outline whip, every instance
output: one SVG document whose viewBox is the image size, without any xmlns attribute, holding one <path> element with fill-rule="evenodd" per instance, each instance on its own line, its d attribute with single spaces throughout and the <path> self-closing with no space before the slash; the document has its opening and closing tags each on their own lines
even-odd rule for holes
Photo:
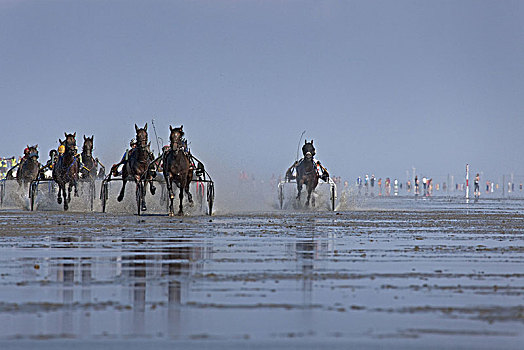
<svg viewBox="0 0 524 350">
<path fill-rule="evenodd" d="M 158 155 L 160 155 L 160 148 L 159 146 L 157 133 L 156 128 L 154 123 L 154 119 L 152 119 L 153 130 L 154 130 L 157 146 Z"/>
<path fill-rule="evenodd" d="M 302 138 L 304 135 L 306 131 L 307 130 L 304 130 L 301 135 L 299 141 L 297 149 L 296 161 L 298 161 L 299 156 L 299 152 L 302 139 Z"/>
</svg>

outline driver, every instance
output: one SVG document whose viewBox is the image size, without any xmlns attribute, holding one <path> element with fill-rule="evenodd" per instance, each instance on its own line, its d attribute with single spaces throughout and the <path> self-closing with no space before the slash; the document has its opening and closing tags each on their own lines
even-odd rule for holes
<svg viewBox="0 0 524 350">
<path fill-rule="evenodd" d="M 62 143 L 58 148 L 58 153 L 60 157 L 64 155 L 63 154 L 65 153 L 65 147 Z"/>
<path fill-rule="evenodd" d="M 127 149 L 124 154 L 120 162 L 116 164 L 114 164 L 111 168 L 111 172 L 113 176 L 118 176 L 119 173 L 118 168 L 121 165 L 126 163 L 129 158 L 130 153 L 137 147 L 137 142 L 135 138 L 132 138 L 130 142 L 130 149 Z"/>
<path fill-rule="evenodd" d="M 46 164 L 46 167 L 48 167 L 51 169 L 52 169 L 57 160 L 59 151 L 58 153 L 56 150 L 52 149 L 49 153 L 49 157 L 50 157 Z M 65 147 L 63 146 L 61 145 L 61 147 Z M 59 150 L 60 152 L 60 147 Z M 63 154 L 63 149 L 62 152 Z"/>
<path fill-rule="evenodd" d="M 322 166 L 320 161 L 316 159 L 313 159 L 314 163 L 315 163 L 317 168 L 317 172 L 322 180 L 325 182 L 327 182 L 329 178 L 329 174 L 326 168 Z"/>
<path fill-rule="evenodd" d="M 19 169 L 22 169 L 24 163 L 29 157 L 29 149 L 27 146 L 24 150 L 24 155 L 20 160 L 18 166 L 19 164 Z"/>
<path fill-rule="evenodd" d="M 326 168 L 322 166 L 321 162 L 317 159 L 313 156 L 315 156 L 316 152 L 314 152 L 315 154 L 311 155 L 311 158 L 316 167 L 317 172 L 320 178 L 325 182 L 327 182 L 329 178 L 329 174 Z M 299 164 L 303 162 L 306 157 L 305 157 L 299 160 L 294 162 L 292 166 L 286 171 L 285 178 L 287 181 L 291 180 L 296 179 L 296 168 Z M 310 152 L 308 152 L 304 155 L 306 156 L 308 153 L 311 154 Z"/>
</svg>

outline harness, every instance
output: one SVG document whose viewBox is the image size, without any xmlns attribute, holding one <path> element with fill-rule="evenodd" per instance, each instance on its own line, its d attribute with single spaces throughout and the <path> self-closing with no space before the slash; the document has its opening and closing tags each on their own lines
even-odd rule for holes
<svg viewBox="0 0 524 350">
<path fill-rule="evenodd" d="M 176 147 L 175 148 L 171 147 L 163 152 L 162 156 L 161 156 L 164 164 L 165 166 L 165 162 L 168 156 L 172 153 L 173 153 L 175 157 L 179 152 L 182 152 L 188 159 L 190 164 L 189 169 L 189 171 L 193 171 L 196 167 L 195 165 L 194 158 L 190 152 L 187 147 L 187 142 L 185 143 L 182 141 L 181 144 L 175 143 Z M 186 145 L 185 147 L 184 144 Z"/>
<path fill-rule="evenodd" d="M 90 172 L 97 167 L 98 163 L 95 159 L 91 156 L 92 161 L 93 159 L 93 163 L 94 165 L 90 168 L 86 167 L 84 162 L 84 158 L 81 153 L 79 156 L 79 159 L 82 170 L 88 170 L 86 171 Z"/>
<path fill-rule="evenodd" d="M 77 157 L 75 156 L 73 156 L 73 160 L 70 165 L 69 165 L 65 171 L 66 172 L 68 172 L 76 162 L 77 161 Z M 63 161 L 64 155 L 60 155 L 56 164 L 59 169 Z"/>
<path fill-rule="evenodd" d="M 320 178 L 325 181 L 329 178 L 329 174 L 326 168 L 321 165 L 319 161 L 315 161 L 314 158 L 311 158 L 311 162 L 313 166 L 312 168 L 308 170 L 304 169 L 304 175 L 310 175 L 314 173 Z M 306 158 L 302 158 L 302 159 L 293 165 L 291 169 L 292 169 L 291 172 L 296 172 L 296 168 L 306 161 Z"/>
<path fill-rule="evenodd" d="M 307 175 L 311 175 L 309 174 L 315 173 L 317 176 L 318 174 L 317 168 L 316 168 L 313 163 L 313 167 L 312 169 L 308 171 L 306 170 L 304 174 Z"/>
<path fill-rule="evenodd" d="M 76 163 L 77 159 L 76 157 L 73 157 L 73 160 L 69 166 L 68 165 L 67 171 L 69 171 L 75 163 Z"/>
</svg>

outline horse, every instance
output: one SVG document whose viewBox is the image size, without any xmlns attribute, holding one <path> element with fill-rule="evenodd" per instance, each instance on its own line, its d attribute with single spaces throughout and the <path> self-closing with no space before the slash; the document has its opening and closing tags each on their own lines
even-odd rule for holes
<svg viewBox="0 0 524 350">
<path fill-rule="evenodd" d="M 317 187 L 319 179 L 319 174 L 318 174 L 316 165 L 314 162 L 313 158 L 316 152 L 313 144 L 313 140 L 308 143 L 306 139 L 304 144 L 302 150 L 304 157 L 296 166 L 296 180 L 298 193 L 296 199 L 300 200 L 301 193 L 302 187 L 305 183 L 308 194 L 306 204 L 306 206 L 309 206 L 312 191 Z M 313 196 L 312 206 L 315 206 L 315 201 Z"/>
<path fill-rule="evenodd" d="M 94 136 L 87 137 L 83 135 L 84 141 L 81 156 L 81 162 L 83 166 L 80 170 L 83 179 L 87 181 L 94 181 L 97 176 L 97 171 L 98 161 L 92 155 Z"/>
<path fill-rule="evenodd" d="M 27 146 L 28 150 L 29 150 L 27 158 L 20 164 L 16 175 L 16 179 L 19 185 L 20 186 L 24 185 L 25 189 L 27 186 L 32 181 L 37 179 L 39 172 L 40 168 L 40 164 L 38 160 L 38 145 L 34 146 Z"/>
<path fill-rule="evenodd" d="M 172 128 L 170 125 L 170 150 L 164 153 L 163 158 L 163 172 L 167 187 L 170 201 L 169 216 L 173 216 L 174 214 L 173 205 L 174 195 L 172 183 L 174 182 L 179 189 L 179 208 L 178 215 L 183 215 L 183 203 L 184 191 L 186 192 L 190 205 L 193 206 L 193 201 L 191 193 L 189 191 L 189 187 L 193 177 L 193 168 L 191 158 L 185 149 L 186 147 L 182 139 L 184 134 L 183 125 L 178 128 Z"/>
<path fill-rule="evenodd" d="M 116 199 L 120 202 L 123 200 L 125 192 L 125 187 L 128 180 L 130 178 L 137 184 L 137 200 L 139 195 L 138 190 L 141 190 L 141 203 L 139 203 L 142 211 L 146 211 L 147 209 L 145 198 L 146 190 L 146 186 L 139 188 L 139 182 L 143 180 L 150 183 L 150 191 L 153 196 L 156 189 L 152 182 L 152 173 L 150 170 L 150 164 L 153 159 L 148 143 L 147 122 L 144 127 L 140 128 L 135 124 L 137 147 L 134 149 L 130 150 L 128 159 L 124 165 L 122 171 L 122 176 L 123 184 L 120 193 Z"/>
<path fill-rule="evenodd" d="M 62 196 L 64 203 L 64 210 L 68 211 L 68 205 L 71 199 L 71 191 L 74 186 L 74 196 L 78 198 L 78 191 L 77 187 L 79 176 L 79 162 L 76 155 L 76 132 L 73 134 L 69 134 L 65 133 L 65 140 L 63 141 L 59 139 L 60 144 L 65 146 L 65 150 L 64 154 L 60 156 L 53 168 L 52 176 L 54 181 L 58 184 L 59 189 L 57 199 L 58 204 L 62 204 Z M 66 197 L 66 184 L 69 184 L 68 188 L 67 199 Z"/>
</svg>

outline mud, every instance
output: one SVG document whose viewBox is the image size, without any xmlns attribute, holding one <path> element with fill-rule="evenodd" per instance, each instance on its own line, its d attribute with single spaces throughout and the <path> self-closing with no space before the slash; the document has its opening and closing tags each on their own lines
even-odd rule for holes
<svg viewBox="0 0 524 350">
<path fill-rule="evenodd" d="M 411 198 L 361 200 L 352 210 L 337 212 L 308 210 L 234 214 L 219 213 L 213 216 L 194 214 L 170 218 L 159 212 L 143 216 L 120 212 L 58 211 L 0 209 L 0 348 L 91 348 L 95 347 L 132 348 L 179 346 L 183 348 L 348 348 L 457 348 L 461 349 L 520 348 L 524 341 L 524 202 L 492 200 L 467 203 L 457 198 L 418 200 Z"/>
</svg>

